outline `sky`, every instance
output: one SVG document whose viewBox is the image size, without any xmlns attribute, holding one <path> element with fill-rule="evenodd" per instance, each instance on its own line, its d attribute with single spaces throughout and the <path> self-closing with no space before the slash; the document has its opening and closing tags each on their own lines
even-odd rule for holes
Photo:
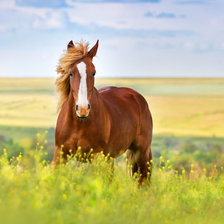
<svg viewBox="0 0 224 224">
<path fill-rule="evenodd" d="M 99 38 L 99 47 L 94 62 L 98 77 L 224 77 L 224 0 L 218 0 L 101 0 L 0 0 L 0 77 L 57 77 L 56 70 L 59 59 L 65 50 L 70 39 L 77 43 L 82 39 L 89 42 L 91 48 Z"/>
</svg>

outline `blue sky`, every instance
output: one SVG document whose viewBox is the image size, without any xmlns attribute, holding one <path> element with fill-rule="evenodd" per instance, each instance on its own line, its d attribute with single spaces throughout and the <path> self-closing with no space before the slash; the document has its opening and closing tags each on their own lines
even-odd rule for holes
<svg viewBox="0 0 224 224">
<path fill-rule="evenodd" d="M 98 77 L 224 77 L 224 0 L 218 0 L 106 0 L 29 0 L 0 0 L 0 77 L 57 77 L 55 70 L 60 57 L 70 40 L 78 41 L 83 39 L 89 42 L 91 47 L 99 39 L 99 47 L 97 56 L 94 60 Z"/>
</svg>

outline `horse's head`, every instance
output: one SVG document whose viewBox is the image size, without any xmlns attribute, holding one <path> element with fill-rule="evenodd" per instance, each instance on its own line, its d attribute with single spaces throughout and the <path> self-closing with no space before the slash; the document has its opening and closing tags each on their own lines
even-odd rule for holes
<svg viewBox="0 0 224 224">
<path fill-rule="evenodd" d="M 75 104 L 74 104 L 77 117 L 81 118 L 85 118 L 89 115 L 91 108 L 91 99 L 94 87 L 94 77 L 96 72 L 94 64 L 92 62 L 93 57 L 96 55 L 98 46 L 98 40 L 96 43 L 90 51 L 85 56 L 74 63 L 71 67 L 69 71 L 69 74 L 70 90 L 72 93 L 74 100 Z M 72 41 L 70 41 L 67 47 L 68 49 L 74 47 L 74 45 Z"/>
</svg>

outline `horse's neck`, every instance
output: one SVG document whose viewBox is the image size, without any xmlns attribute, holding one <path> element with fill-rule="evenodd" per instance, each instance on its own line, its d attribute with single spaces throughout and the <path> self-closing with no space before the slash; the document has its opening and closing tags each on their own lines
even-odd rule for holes
<svg viewBox="0 0 224 224">
<path fill-rule="evenodd" d="M 90 112 L 90 119 L 94 120 L 95 122 L 96 128 L 100 129 L 97 131 L 99 132 L 101 136 L 103 141 L 107 144 L 110 138 L 111 126 L 111 119 L 110 114 L 106 107 L 104 102 L 102 96 L 94 86 L 94 88 L 93 93 L 91 101 L 92 109 L 92 115 Z"/>
<path fill-rule="evenodd" d="M 95 119 L 95 118 L 100 116 L 101 114 L 105 114 L 105 107 L 102 99 L 97 89 L 94 87 L 92 96 L 90 104 L 91 104 L 92 112 L 90 115 L 91 115 L 91 118 Z"/>
</svg>

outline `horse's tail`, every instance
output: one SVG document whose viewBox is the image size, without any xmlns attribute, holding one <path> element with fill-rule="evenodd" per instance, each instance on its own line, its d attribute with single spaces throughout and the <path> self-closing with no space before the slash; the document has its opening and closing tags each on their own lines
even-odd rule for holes
<svg viewBox="0 0 224 224">
<path fill-rule="evenodd" d="M 132 175 L 136 172 L 138 172 L 138 169 L 137 160 L 139 156 L 139 154 L 138 153 L 132 150 L 128 149 L 127 152 L 126 157 L 127 155 L 127 163 L 128 173 Z M 148 174 L 149 181 L 150 180 L 153 167 L 152 154 L 151 148 L 149 151 L 149 160 L 147 161 L 148 171 L 149 176 Z"/>
<path fill-rule="evenodd" d="M 127 170 L 130 175 L 131 175 L 135 174 L 133 172 L 133 168 L 135 165 L 136 164 L 137 166 L 135 158 L 135 154 L 132 150 L 128 149 L 127 152 L 126 157 L 127 155 Z"/>
</svg>

